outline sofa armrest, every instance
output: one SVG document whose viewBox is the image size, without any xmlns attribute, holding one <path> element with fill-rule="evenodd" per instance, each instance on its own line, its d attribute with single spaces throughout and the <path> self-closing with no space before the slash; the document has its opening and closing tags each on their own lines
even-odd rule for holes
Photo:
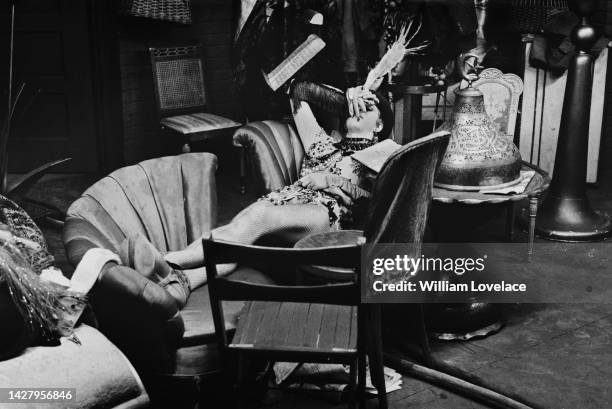
<svg viewBox="0 0 612 409">
<path fill-rule="evenodd" d="M 139 370 L 160 371 L 172 366 L 172 351 L 181 340 L 184 332 L 184 323 L 176 304 L 170 295 L 162 288 L 131 268 L 112 262 L 103 267 L 98 280 L 88 295 L 101 331 L 127 355 L 131 361 Z M 116 244 L 87 221 L 79 217 L 69 216 L 64 227 L 64 242 L 68 258 L 73 265 L 77 265 L 89 249 L 97 247 L 114 250 Z"/>
<path fill-rule="evenodd" d="M 121 312 L 121 318 L 132 317 L 138 321 L 137 310 L 151 319 L 163 323 L 171 320 L 178 328 L 167 333 L 175 335 L 171 338 L 182 339 L 182 324 L 176 317 L 179 311 L 174 299 L 162 288 L 131 268 L 110 262 L 103 267 L 99 275 L 99 280 L 93 288 L 90 295 L 95 312 L 98 317 L 107 310 Z M 87 251 L 93 248 L 104 248 L 117 253 L 118 244 L 104 235 L 87 220 L 76 216 L 68 216 L 63 230 L 63 239 L 68 259 L 75 266 L 79 264 Z M 130 310 L 126 310 L 120 303 L 125 303 L 130 306 Z"/>
<path fill-rule="evenodd" d="M 301 141 L 293 125 L 288 123 L 270 120 L 250 123 L 236 130 L 233 137 L 233 145 L 245 149 L 250 174 L 253 178 L 252 182 L 258 189 L 268 192 L 278 189 L 295 182 L 299 177 L 304 151 Z"/>
<path fill-rule="evenodd" d="M 174 299 L 161 287 L 131 268 L 113 263 L 107 263 L 101 272 L 99 280 L 90 293 L 90 299 L 102 332 L 117 344 L 139 370 L 162 372 L 173 365 L 172 352 L 181 342 L 185 329 L 183 319 Z"/>
<path fill-rule="evenodd" d="M 75 328 L 75 333 L 81 343 L 81 346 L 63 337 L 59 346 L 39 346 L 27 348 L 23 353 L 11 359 L 0 362 L 0 388 L 26 389 L 39 388 L 68 388 L 77 389 L 73 401 L 50 401 L 38 406 L 34 404 L 15 407 L 41 407 L 56 409 L 69 407 L 78 408 L 122 409 L 148 407 L 149 398 L 139 377 L 134 368 L 118 348 L 94 328 L 84 325 Z"/>
</svg>

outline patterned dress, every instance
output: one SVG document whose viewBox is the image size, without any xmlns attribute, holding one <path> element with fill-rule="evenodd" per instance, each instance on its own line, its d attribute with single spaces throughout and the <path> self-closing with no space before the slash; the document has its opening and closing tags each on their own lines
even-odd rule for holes
<svg viewBox="0 0 612 409">
<path fill-rule="evenodd" d="M 377 138 L 369 139 L 343 138 L 338 142 L 322 128 L 315 135 L 314 141 L 306 150 L 300 173 L 300 177 L 316 172 L 326 171 L 347 178 L 354 184 L 358 184 L 362 170 L 356 162 L 349 157 L 355 152 L 373 145 L 377 142 Z M 325 206 L 328 210 L 330 226 L 334 230 L 338 230 L 344 227 L 353 220 L 354 207 L 364 204 L 358 201 L 350 208 L 346 207 L 341 201 L 334 196 L 326 192 L 303 187 L 295 183 L 272 192 L 259 199 L 268 201 L 276 205 L 301 204 L 313 204 Z"/>
</svg>

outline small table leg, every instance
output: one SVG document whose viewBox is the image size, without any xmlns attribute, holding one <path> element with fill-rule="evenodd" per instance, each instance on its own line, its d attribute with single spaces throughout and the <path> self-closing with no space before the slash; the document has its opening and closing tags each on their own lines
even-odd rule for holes
<svg viewBox="0 0 612 409">
<path fill-rule="evenodd" d="M 532 257 L 535 234 L 535 229 L 536 219 L 538 207 L 538 196 L 533 196 L 529 198 L 529 227 L 528 248 L 527 261 L 530 262 Z"/>
</svg>

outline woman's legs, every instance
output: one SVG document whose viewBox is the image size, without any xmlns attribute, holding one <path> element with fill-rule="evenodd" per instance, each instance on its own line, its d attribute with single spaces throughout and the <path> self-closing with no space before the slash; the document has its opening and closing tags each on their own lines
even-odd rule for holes
<svg viewBox="0 0 612 409">
<path fill-rule="evenodd" d="M 237 242 L 244 244 L 251 244 L 264 236 L 273 235 L 290 242 L 295 242 L 309 234 L 330 231 L 329 214 L 326 206 L 311 204 L 297 204 L 275 205 L 268 201 L 262 200 L 254 203 L 243 210 L 228 224 L 217 228 L 211 232 L 204 234 L 202 238 L 212 237 L 217 240 Z M 164 258 L 169 262 L 183 268 L 190 282 L 191 288 L 194 289 L 206 282 L 206 273 L 203 267 L 204 259 L 200 238 L 183 250 L 167 253 Z M 219 274 L 232 269 L 232 265 L 224 265 L 219 267 Z"/>
</svg>

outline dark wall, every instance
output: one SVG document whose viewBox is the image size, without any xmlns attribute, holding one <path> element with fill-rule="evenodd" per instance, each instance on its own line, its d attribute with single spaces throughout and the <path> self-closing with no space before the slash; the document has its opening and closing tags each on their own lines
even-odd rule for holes
<svg viewBox="0 0 612 409">
<path fill-rule="evenodd" d="M 210 112 L 239 120 L 241 116 L 240 107 L 234 91 L 231 77 L 230 56 L 235 20 L 233 2 L 228 0 L 191 0 L 191 7 L 193 24 L 189 26 L 130 17 L 121 17 L 119 23 L 119 43 L 122 91 L 124 146 L 124 156 L 126 164 L 131 164 L 144 159 L 170 153 L 163 150 L 159 135 L 159 128 L 156 115 L 152 75 L 148 50 L 149 45 L 161 44 L 172 45 L 198 40 L 203 44 L 207 95 L 210 105 Z"/>
</svg>

